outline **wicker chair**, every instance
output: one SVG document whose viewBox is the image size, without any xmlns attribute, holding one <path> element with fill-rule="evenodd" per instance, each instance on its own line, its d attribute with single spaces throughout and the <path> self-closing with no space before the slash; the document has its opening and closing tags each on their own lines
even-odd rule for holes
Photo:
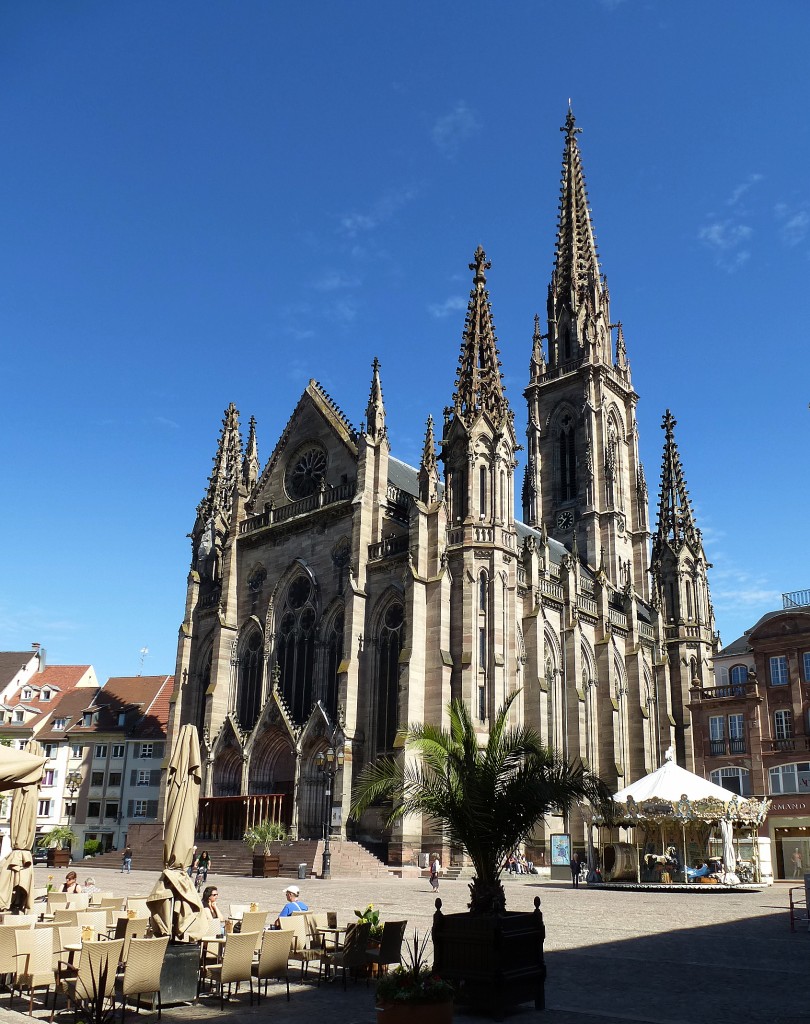
<svg viewBox="0 0 810 1024">
<path fill-rule="evenodd" d="M 267 911 L 258 911 L 254 912 L 248 911 L 244 911 L 242 918 L 241 927 L 240 931 L 251 932 L 263 932 L 266 926 L 266 920 L 268 915 Z"/>
<path fill-rule="evenodd" d="M 63 961 L 59 962 L 53 1003 L 50 1020 L 53 1021 L 57 994 L 63 991 L 69 1004 L 73 1004 L 75 1008 L 86 1007 L 92 1020 L 96 1015 L 96 1008 L 107 1001 L 114 1006 L 116 974 L 123 950 L 124 940 L 101 940 L 83 942 L 78 967 Z"/>
<path fill-rule="evenodd" d="M 369 963 L 376 964 L 379 970 L 387 970 L 388 966 L 401 963 L 401 949 L 408 921 L 385 921 L 379 949 L 367 949 L 367 959 Z"/>
<path fill-rule="evenodd" d="M 324 961 L 329 969 L 342 969 L 343 975 L 343 986 L 345 991 L 347 980 L 347 971 L 352 970 L 356 974 L 358 968 L 365 967 L 368 963 L 367 949 L 370 927 L 369 922 L 360 922 L 349 925 L 346 931 L 343 947 L 337 951 L 324 953 Z"/>
<path fill-rule="evenodd" d="M 145 917 L 137 918 L 119 918 L 116 924 L 113 939 L 124 939 L 124 948 L 122 960 L 126 961 L 130 944 L 133 939 L 145 937 L 149 924 L 149 918 Z"/>
<path fill-rule="evenodd" d="M 27 990 L 29 995 L 29 1015 L 33 1015 L 33 1003 L 35 988 L 45 988 L 45 1003 L 47 1007 L 47 994 L 55 979 L 54 950 L 54 929 L 37 930 L 32 928 L 21 928 L 14 931 L 16 942 L 16 966 L 13 977 L 9 1007 L 11 1007 L 15 990 Z"/>
<path fill-rule="evenodd" d="M 250 1005 L 253 1004 L 252 970 L 254 950 L 259 942 L 259 933 L 242 932 L 229 934 L 226 938 L 221 964 L 203 965 L 204 976 L 219 986 L 221 1006 L 224 1010 L 225 992 L 225 985 L 227 985 L 230 999 L 230 985 L 236 982 L 237 992 L 241 981 L 248 981 L 250 989 Z"/>
<path fill-rule="evenodd" d="M 302 913 L 280 918 L 279 923 L 282 930 L 293 933 L 293 942 L 288 959 L 298 962 L 301 967 L 301 977 L 303 981 L 310 963 L 317 962 L 319 970 L 319 978 L 323 962 L 323 950 L 311 947 L 306 916 Z"/>
<path fill-rule="evenodd" d="M 60 926 L 69 925 L 74 926 L 78 925 L 79 911 L 61 910 L 57 910 L 54 914 L 53 921 L 55 925 Z"/>
<path fill-rule="evenodd" d="M 93 938 L 101 937 L 106 938 L 108 929 L 107 922 L 107 911 L 103 910 L 87 910 L 79 912 L 76 924 L 84 928 L 88 927 L 92 929 L 93 933 Z"/>
<path fill-rule="evenodd" d="M 121 1000 L 122 1008 L 121 1021 L 125 1019 L 127 997 L 135 997 L 136 1013 L 139 1006 L 141 996 L 150 995 L 152 1008 L 157 1000 L 158 1021 L 161 1017 L 160 983 L 162 968 L 170 936 L 160 938 L 140 938 L 132 937 L 129 942 L 128 952 L 124 953 L 124 973 L 116 981 L 116 991 Z"/>
<path fill-rule="evenodd" d="M 11 981 L 17 969 L 17 953 L 16 934 L 19 929 L 32 930 L 28 924 L 16 927 L 5 923 L 0 928 L 0 977 L 7 983 L 11 992 Z"/>
<path fill-rule="evenodd" d="M 289 960 L 293 937 L 292 932 L 279 930 L 264 931 L 261 937 L 261 944 L 258 962 L 254 962 L 252 966 L 252 972 L 257 981 L 257 1003 L 260 1003 L 261 989 L 261 982 L 264 981 L 264 991 L 266 997 L 268 981 L 271 977 L 286 981 L 287 1001 L 290 1001 L 289 978 Z"/>
<path fill-rule="evenodd" d="M 37 922 L 38 914 L 22 914 L 10 915 L 6 914 L 4 918 L 2 926 L 21 927 L 31 927 Z"/>
</svg>

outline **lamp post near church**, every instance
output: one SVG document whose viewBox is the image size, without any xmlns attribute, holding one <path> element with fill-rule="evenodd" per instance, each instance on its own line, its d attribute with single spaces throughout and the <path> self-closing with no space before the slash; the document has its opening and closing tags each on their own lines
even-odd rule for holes
<svg viewBox="0 0 810 1024">
<path fill-rule="evenodd" d="M 344 753 L 343 748 L 336 749 L 330 746 L 325 752 L 319 751 L 315 758 L 316 769 L 324 776 L 325 784 L 325 839 L 322 860 L 322 879 L 331 879 L 331 851 L 330 846 L 331 824 L 331 799 L 334 781 L 337 774 L 342 768 L 344 763 Z"/>
<path fill-rule="evenodd" d="M 71 814 L 74 810 L 74 805 L 75 795 L 82 785 L 82 777 L 79 771 L 74 770 L 69 772 L 65 780 L 65 786 L 70 798 L 70 802 L 68 803 L 67 826 L 69 829 L 71 821 Z"/>
</svg>

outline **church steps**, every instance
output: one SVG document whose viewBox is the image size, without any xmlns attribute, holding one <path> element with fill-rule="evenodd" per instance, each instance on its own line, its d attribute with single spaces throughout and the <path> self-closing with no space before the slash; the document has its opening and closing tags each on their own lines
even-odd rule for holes
<svg viewBox="0 0 810 1024">
<path fill-rule="evenodd" d="M 390 877 L 390 872 L 385 864 L 359 844 L 343 840 L 332 840 L 331 845 L 331 875 L 336 878 L 373 877 Z M 241 840 L 219 841 L 212 840 L 198 844 L 198 850 L 208 849 L 211 859 L 211 873 L 220 875 L 247 876 L 252 875 L 252 852 Z M 323 840 L 303 840 L 295 843 L 273 844 L 272 853 L 280 857 L 280 877 L 297 878 L 299 863 L 307 864 L 307 876 L 320 875 L 322 866 Z M 163 867 L 162 824 L 131 826 L 128 838 L 133 851 L 133 867 L 139 870 L 160 872 Z M 122 851 L 115 851 L 92 859 L 95 867 L 121 868 Z"/>
</svg>

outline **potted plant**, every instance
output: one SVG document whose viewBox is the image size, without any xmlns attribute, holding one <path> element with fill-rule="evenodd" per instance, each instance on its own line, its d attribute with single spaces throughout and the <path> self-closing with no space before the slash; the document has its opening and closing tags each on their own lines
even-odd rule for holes
<svg viewBox="0 0 810 1024">
<path fill-rule="evenodd" d="M 251 827 L 245 832 L 244 841 L 253 851 L 253 877 L 278 877 L 280 872 L 280 856 L 270 854 L 272 842 L 284 841 L 287 837 L 287 830 L 283 823 L 271 821 L 267 819 L 259 824 Z M 257 847 L 261 847 L 262 851 L 257 853 Z"/>
<path fill-rule="evenodd" d="M 48 847 L 47 858 L 48 866 L 61 868 L 69 866 L 71 859 L 71 845 L 79 839 L 75 832 L 68 826 L 59 825 L 39 837 L 39 842 Z"/>
<path fill-rule="evenodd" d="M 369 924 L 369 938 L 371 942 L 379 944 L 383 930 L 383 925 L 380 919 L 379 911 L 371 903 L 362 911 L 355 909 L 354 913 L 360 922 L 365 922 Z"/>
<path fill-rule="evenodd" d="M 578 801 L 588 801 L 610 818 L 610 789 L 578 759 L 568 761 L 545 747 L 535 729 L 508 725 L 509 710 L 517 694 L 513 694 L 494 716 L 486 741 L 482 743 L 465 702 L 454 699 L 448 706 L 448 729 L 425 723 L 412 724 L 397 741 L 405 750 L 404 756 L 386 756 L 363 768 L 353 795 L 352 815 L 356 818 L 373 804 L 385 799 L 393 802 L 387 819 L 390 826 L 410 814 L 419 813 L 436 824 L 446 842 L 467 852 L 474 869 L 467 914 L 442 915 L 439 898 L 433 926 L 434 968 L 457 988 L 457 998 L 488 1004 L 497 1012 L 507 1005 L 532 1000 L 542 1009 L 545 971 L 543 960 L 544 927 L 537 898 L 534 913 L 508 913 L 501 875 L 507 856 L 531 835 L 537 823 L 550 813 L 559 813 Z"/>
<path fill-rule="evenodd" d="M 411 1024 L 417 1014 L 420 1024 L 450 1024 L 453 1012 L 453 988 L 434 971 L 427 962 L 426 951 L 428 936 L 421 937 L 414 931 L 413 940 L 405 942 L 401 965 L 381 975 L 376 987 L 377 1024 Z"/>
</svg>

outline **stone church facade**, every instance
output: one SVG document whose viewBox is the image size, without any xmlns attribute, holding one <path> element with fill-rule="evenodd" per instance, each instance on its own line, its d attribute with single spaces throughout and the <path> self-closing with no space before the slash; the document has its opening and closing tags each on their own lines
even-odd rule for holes
<svg viewBox="0 0 810 1024">
<path fill-rule="evenodd" d="M 518 690 L 513 716 L 535 727 L 550 746 L 589 765 L 617 789 L 659 766 L 670 744 L 684 767 L 694 769 L 688 707 L 690 686 L 709 685 L 717 643 L 702 540 L 694 521 L 670 413 L 666 414 L 658 520 L 650 531 L 647 486 L 638 451 L 637 403 L 622 325 L 612 319 L 607 281 L 600 271 L 573 113 L 566 120 L 558 233 L 544 332 L 537 317 L 526 355 L 529 369 L 523 410 L 513 409 L 504 391 L 487 279 L 490 265 L 480 246 L 471 262 L 472 282 L 455 385 L 439 426 L 428 418 L 421 464 L 413 468 L 395 458 L 388 432 L 380 366 L 375 359 L 365 421 L 356 429 L 318 383 L 310 381 L 265 466 L 259 463 L 256 424 L 251 418 L 245 445 L 234 405 L 225 412 L 212 474 L 192 531 L 192 560 L 178 650 L 172 733 L 187 721 L 198 725 L 203 753 L 205 814 L 236 829 L 259 812 L 286 820 L 301 838 L 321 836 L 328 816 L 334 834 L 355 836 L 396 864 L 435 844 L 429 823 L 411 819 L 390 833 L 372 811 L 360 822 L 349 822 L 351 784 L 368 760 L 397 749 L 397 730 L 414 721 L 444 722 L 451 697 L 466 701 L 484 740 L 497 706 Z M 328 810 L 315 756 L 332 744 L 346 754 Z M 557 830 L 583 836 L 581 821 L 553 819 L 537 828 L 536 847 Z M 525 425 L 526 469 L 518 484 L 516 414 Z"/>
</svg>

